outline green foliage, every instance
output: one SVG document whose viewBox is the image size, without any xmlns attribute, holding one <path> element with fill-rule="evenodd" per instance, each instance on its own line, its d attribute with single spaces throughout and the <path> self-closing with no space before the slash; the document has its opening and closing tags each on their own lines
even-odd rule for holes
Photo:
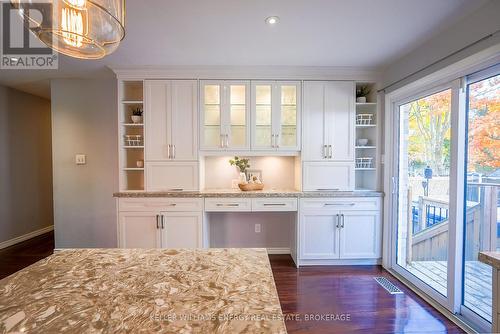
<svg viewBox="0 0 500 334">
<path fill-rule="evenodd" d="M 250 159 L 240 158 L 236 156 L 234 158 L 229 160 L 230 165 L 235 166 L 239 169 L 240 172 L 245 173 L 246 169 L 250 167 L 249 160 Z"/>
<path fill-rule="evenodd" d="M 360 86 L 360 87 L 356 89 L 356 98 L 361 97 L 365 97 L 369 95 L 371 91 L 367 86 Z"/>
</svg>

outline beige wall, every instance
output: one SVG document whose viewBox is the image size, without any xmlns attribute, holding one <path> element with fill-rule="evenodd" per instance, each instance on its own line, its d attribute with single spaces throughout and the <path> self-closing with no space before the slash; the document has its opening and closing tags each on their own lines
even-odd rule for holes
<svg viewBox="0 0 500 334">
<path fill-rule="evenodd" d="M 51 130 L 50 101 L 8 87 L 0 86 L 0 243 L 22 236 L 49 226 L 53 225 L 52 192 Z"/>
<path fill-rule="evenodd" d="M 118 161 L 116 107 L 117 100 L 116 81 L 112 79 L 86 80 L 65 79 L 51 81 L 53 140 L 54 189 L 54 212 L 56 243 L 56 248 L 87 247 L 116 247 L 116 214 L 115 201 L 112 195 L 117 188 L 117 167 Z M 87 165 L 77 166 L 75 162 L 75 154 L 87 154 Z"/>
</svg>

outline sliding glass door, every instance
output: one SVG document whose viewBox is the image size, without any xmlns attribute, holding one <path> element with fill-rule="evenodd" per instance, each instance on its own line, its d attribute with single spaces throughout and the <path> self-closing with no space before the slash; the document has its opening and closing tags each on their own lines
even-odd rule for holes
<svg viewBox="0 0 500 334">
<path fill-rule="evenodd" d="M 464 219 L 463 296 L 462 302 L 468 313 L 488 322 L 492 322 L 492 274 L 491 267 L 478 262 L 478 252 L 483 251 L 495 251 L 500 250 L 500 117 L 500 73 L 494 69 L 469 77 L 467 88 L 467 146 L 466 179 Z"/>
<path fill-rule="evenodd" d="M 452 89 L 448 87 L 441 87 L 436 90 L 398 105 L 399 128 L 397 178 L 397 240 L 396 257 L 397 269 L 414 283 L 428 288 L 433 295 L 446 299 L 448 292 L 448 272 L 450 177 L 451 113 Z"/>
</svg>

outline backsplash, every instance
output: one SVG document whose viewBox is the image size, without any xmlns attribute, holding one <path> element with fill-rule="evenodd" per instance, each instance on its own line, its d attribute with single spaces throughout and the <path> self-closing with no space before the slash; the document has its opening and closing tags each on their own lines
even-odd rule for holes
<svg viewBox="0 0 500 334">
<path fill-rule="evenodd" d="M 263 157 L 256 156 L 252 157 L 248 157 L 250 165 L 250 170 L 262 170 L 262 179 L 265 185 L 265 189 L 298 189 L 298 183 L 300 172 L 300 165 L 297 157 Z M 230 189 L 232 184 L 232 180 L 237 179 L 239 174 L 237 168 L 229 164 L 229 160 L 234 157 L 230 156 L 223 157 L 205 157 L 204 164 L 205 174 L 204 178 L 205 184 L 204 189 Z M 243 154 L 241 157 L 245 157 Z"/>
</svg>

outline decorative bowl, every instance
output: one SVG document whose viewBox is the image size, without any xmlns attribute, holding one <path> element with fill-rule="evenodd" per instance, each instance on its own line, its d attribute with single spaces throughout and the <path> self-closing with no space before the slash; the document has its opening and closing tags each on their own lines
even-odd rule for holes
<svg viewBox="0 0 500 334">
<path fill-rule="evenodd" d="M 263 190 L 264 186 L 264 184 L 255 184 L 257 183 L 249 184 L 245 184 L 239 183 L 238 186 L 242 191 L 254 191 Z"/>
<path fill-rule="evenodd" d="M 368 139 L 364 138 L 360 138 L 362 139 L 358 139 L 358 145 L 361 146 L 366 146 L 368 143 Z"/>
</svg>

